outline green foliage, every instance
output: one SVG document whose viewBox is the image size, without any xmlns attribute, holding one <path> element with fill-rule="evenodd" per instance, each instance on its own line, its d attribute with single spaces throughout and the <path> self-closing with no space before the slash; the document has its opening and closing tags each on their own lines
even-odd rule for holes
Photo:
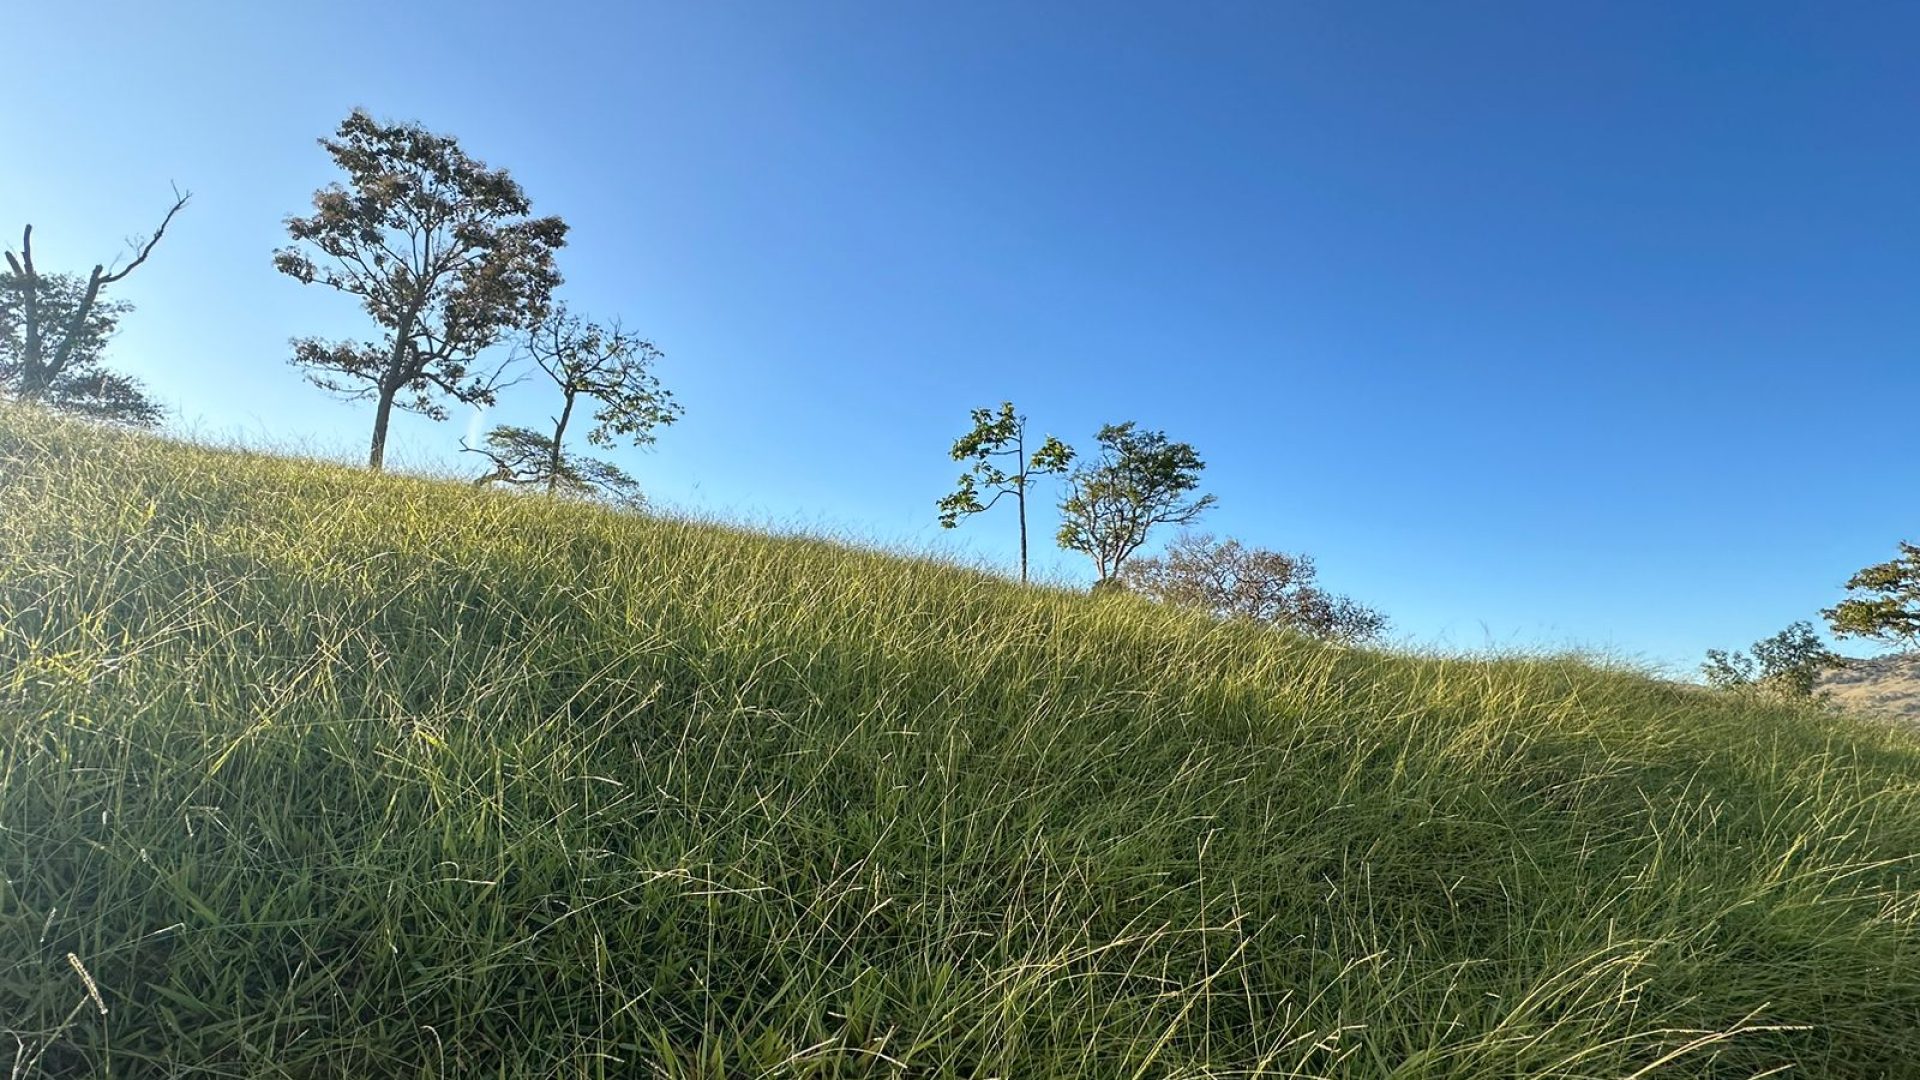
<svg viewBox="0 0 1920 1080">
<path fill-rule="evenodd" d="M 1812 625 L 1804 621 L 1796 621 L 1779 633 L 1753 644 L 1751 657 L 1738 651 L 1708 650 L 1702 673 L 1710 685 L 1723 689 L 1760 688 L 1789 698 L 1806 699 L 1813 697 L 1822 672 L 1837 666 L 1842 662 L 1819 638 Z"/>
<path fill-rule="evenodd" d="M 984 408 L 971 410 L 972 428 L 951 446 L 952 460 L 968 462 L 970 467 L 959 477 L 956 490 L 938 500 L 939 520 L 943 528 L 956 528 L 962 518 L 989 510 L 1007 495 L 1014 495 L 1018 514 L 1021 580 L 1028 580 L 1027 490 L 1034 477 L 1066 473 L 1074 457 L 1074 451 L 1062 441 L 1049 434 L 1030 457 L 1025 450 L 1026 418 L 1017 414 L 1013 402 L 1004 402 L 998 411 Z M 996 459 L 1007 459 L 1012 471 L 1005 471 Z M 979 501 L 982 491 L 992 494 L 986 502 Z"/>
<path fill-rule="evenodd" d="M 71 364 L 78 366 L 97 366 L 103 362 L 105 350 L 121 319 L 134 309 L 129 302 L 100 298 L 81 311 L 86 284 L 75 275 L 38 273 L 29 281 L 25 274 L 9 270 L 0 274 L 0 377 L 12 397 L 21 397 L 27 362 L 27 309 L 30 299 L 43 325 L 62 328 L 61 332 L 70 339 Z"/>
<path fill-rule="evenodd" d="M 1316 585 L 1317 569 L 1311 557 L 1246 547 L 1236 540 L 1217 541 L 1207 534 L 1183 534 L 1159 557 L 1138 559 L 1127 565 L 1120 580 L 1133 592 L 1156 601 L 1194 608 L 1221 618 L 1239 619 L 1300 632 L 1326 641 L 1354 643 L 1378 639 L 1389 624 L 1385 616 L 1350 599 L 1325 592 Z"/>
<path fill-rule="evenodd" d="M 275 252 L 274 267 L 304 284 L 322 284 L 357 298 L 383 334 L 375 341 L 294 340 L 292 362 L 318 387 L 350 400 L 371 399 L 377 404 L 368 465 L 381 468 L 390 413 L 394 406 L 445 420 L 444 398 L 475 405 L 493 402 L 496 373 L 474 368 L 478 355 L 512 331 L 530 329 L 546 314 L 551 291 L 561 281 L 553 256 L 564 243 L 567 227 L 558 217 L 530 218 L 531 201 L 505 170 L 490 169 L 464 152 L 453 138 L 432 133 L 417 124 L 383 124 L 356 108 L 321 145 L 347 178 L 315 192 L 311 217 L 290 217 L 284 222 L 293 243 Z"/>
<path fill-rule="evenodd" d="M 120 320 L 133 306 L 125 301 L 98 300 L 76 321 L 85 283 L 72 275 L 39 275 L 36 305 L 50 324 L 66 326 L 75 339 L 68 363 L 39 386 L 33 401 L 74 415 L 137 427 L 155 427 L 165 418 L 165 410 L 151 399 L 139 381 L 105 367 L 104 351 Z M 21 274 L 0 273 L 0 397 L 27 400 L 23 303 L 27 286 Z"/>
<path fill-rule="evenodd" d="M 1059 507 L 1062 519 L 1057 539 L 1062 548 L 1087 554 L 1095 564 L 1098 582 L 1120 576 L 1128 559 L 1145 544 L 1152 530 L 1161 525 L 1189 525 L 1217 501 L 1211 494 L 1193 498 L 1204 463 L 1190 444 L 1169 441 L 1163 432 L 1140 431 L 1132 421 L 1104 427 L 1098 432 L 1099 457 L 1076 467 L 1069 478 L 1067 492 Z"/>
<path fill-rule="evenodd" d="M 1863 569 L 1851 577 L 1845 586 L 1849 592 L 1858 594 L 1823 612 L 1836 636 L 1876 638 L 1909 647 L 1920 644 L 1920 547 L 1902 541 L 1898 558 Z"/>
<path fill-rule="evenodd" d="M 529 333 L 524 350 L 562 394 L 568 413 L 580 397 L 594 402 L 593 421 L 586 438 L 593 446 L 612 447 L 623 441 L 639 447 L 654 442 L 656 428 L 675 423 L 684 412 L 652 371 L 663 355 L 655 345 L 624 329 L 618 322 L 602 325 L 575 315 L 560 304 Z"/>
<path fill-rule="evenodd" d="M 1737 650 L 1730 652 L 1718 649 L 1709 649 L 1706 653 L 1707 658 L 1701 669 L 1702 674 L 1708 684 L 1716 689 L 1735 690 L 1751 687 L 1756 681 L 1756 664 L 1752 657 Z"/>
<path fill-rule="evenodd" d="M 1497 661 L 1384 655 L 860 550 L 260 455 L 216 452 L 0 407 L 0 927 L 0 1025 L 25 1076 L 1009 1078 L 1421 1079 L 1907 1077 L 1920 1057 L 1919 746 L 1913 736 L 1769 699 L 1713 694 L 1549 657 Z"/>
<path fill-rule="evenodd" d="M 621 500 L 632 504 L 639 496 L 636 482 L 611 462 L 567 453 L 565 440 L 580 400 L 591 402 L 593 425 L 586 434 L 589 444 L 610 448 L 623 440 L 638 447 L 653 443 L 656 428 L 674 423 L 683 412 L 651 370 L 662 355 L 656 347 L 616 324 L 602 325 L 576 316 L 560 305 L 530 331 L 523 349 L 561 395 L 562 404 L 551 435 L 544 436 L 545 456 L 528 458 L 510 469 L 496 468 L 496 478 L 545 487 L 550 494 L 585 488 L 619 493 Z M 510 443 L 525 442 L 518 436 L 509 436 Z"/>
</svg>

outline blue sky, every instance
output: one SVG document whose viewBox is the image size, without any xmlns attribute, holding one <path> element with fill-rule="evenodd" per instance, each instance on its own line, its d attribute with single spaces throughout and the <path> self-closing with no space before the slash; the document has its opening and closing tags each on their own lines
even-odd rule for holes
<svg viewBox="0 0 1920 1080">
<path fill-rule="evenodd" d="M 932 507 L 957 472 L 944 453 L 972 407 L 1013 398 L 1038 428 L 1084 445 L 1101 422 L 1131 419 L 1197 445 L 1220 503 L 1211 530 L 1318 557 L 1326 584 L 1386 609 L 1405 641 L 1456 648 L 1585 646 L 1683 669 L 1707 647 L 1743 645 L 1836 600 L 1846 575 L 1918 534 L 1920 355 L 1920 7 L 1903 4 L 841 4 L 15 4 L 0 19 L 17 106 L 0 112 L 0 232 L 31 220 L 44 267 L 81 269 L 153 223 L 175 181 L 196 195 L 163 246 L 119 295 L 138 304 L 113 351 L 198 433 L 361 454 L 371 409 L 333 403 L 284 363 L 290 335 L 364 333 L 351 304 L 271 270 L 282 221 L 333 175 L 316 143 L 353 106 L 454 134 L 573 225 L 563 296 L 652 335 L 687 418 L 626 464 L 662 502 L 722 516 L 847 531 L 877 541 L 1011 560 L 1014 521 L 999 511 L 945 535 Z M 451 462 L 468 418 L 401 424 L 394 453 L 415 463 Z M 1037 565 L 1064 578 L 1088 575 L 1076 558 L 1040 545 Z M 545 403 L 508 400 L 494 418 L 534 417 Z"/>
</svg>

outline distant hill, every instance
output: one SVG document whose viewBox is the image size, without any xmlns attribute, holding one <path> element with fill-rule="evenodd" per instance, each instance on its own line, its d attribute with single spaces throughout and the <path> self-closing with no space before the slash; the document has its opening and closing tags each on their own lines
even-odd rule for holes
<svg viewBox="0 0 1920 1080">
<path fill-rule="evenodd" d="M 0 407 L 0 1029 L 10 1076 L 847 1078 L 1500 1080 L 1797 1077 L 1857 1080 L 1920 1076 L 1920 738 L 1894 727 L 1547 658 L 1488 661 L 1350 650 L 1119 598 L 1037 588 L 931 561 L 300 460 L 198 448 Z"/>
<path fill-rule="evenodd" d="M 1920 727 L 1920 653 L 1904 653 L 1865 659 L 1850 659 L 1844 667 L 1825 673 L 1819 688 L 1829 694 L 1836 705 L 1848 712 L 1893 720 Z"/>
</svg>

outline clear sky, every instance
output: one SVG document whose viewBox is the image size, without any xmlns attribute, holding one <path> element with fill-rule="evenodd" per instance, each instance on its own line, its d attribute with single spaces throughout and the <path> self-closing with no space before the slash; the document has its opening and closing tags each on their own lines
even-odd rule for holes
<svg viewBox="0 0 1920 1080">
<path fill-rule="evenodd" d="M 365 332 L 350 302 L 272 271 L 282 221 L 334 175 L 315 142 L 355 106 L 453 134 L 573 225 L 563 297 L 652 335 L 687 417 L 625 463 L 664 504 L 1011 561 L 1014 521 L 1000 511 L 943 535 L 932 507 L 958 471 L 945 452 L 973 407 L 1012 398 L 1039 428 L 1085 446 L 1101 422 L 1131 419 L 1196 445 L 1208 462 L 1212 530 L 1319 558 L 1325 584 L 1387 610 L 1404 641 L 1460 648 L 1585 646 L 1685 668 L 1708 646 L 1741 646 L 1835 601 L 1846 575 L 1920 534 L 1920 62 L 1920 5 L 1806 3 L 964 3 L 10 3 L 0 19 L 11 105 L 0 112 L 0 232 L 33 222 L 42 266 L 80 270 L 154 222 L 174 181 L 196 194 L 165 243 L 119 295 L 138 304 L 112 353 L 199 433 L 362 454 L 372 410 L 330 401 L 285 364 L 289 336 Z M 394 452 L 415 463 L 451 462 L 470 417 L 402 424 Z M 1086 578 L 1086 567 L 1043 543 L 1038 562 L 1050 574 Z M 506 402 L 498 418 L 539 416 L 543 402 Z"/>
</svg>

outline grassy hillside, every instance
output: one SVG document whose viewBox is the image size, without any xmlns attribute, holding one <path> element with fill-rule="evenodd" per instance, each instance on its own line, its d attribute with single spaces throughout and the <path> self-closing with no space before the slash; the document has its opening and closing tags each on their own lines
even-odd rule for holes
<svg viewBox="0 0 1920 1080">
<path fill-rule="evenodd" d="M 1909 735 L 1707 695 L 1565 661 L 1464 662 L 1336 650 L 1119 600 L 1029 590 L 950 567 L 324 465 L 173 445 L 0 411 L 0 1031 L 20 1075 L 880 1077 L 1747 1077 L 1785 1066 L 1811 1077 L 1920 1076 L 1920 750 Z"/>
</svg>

